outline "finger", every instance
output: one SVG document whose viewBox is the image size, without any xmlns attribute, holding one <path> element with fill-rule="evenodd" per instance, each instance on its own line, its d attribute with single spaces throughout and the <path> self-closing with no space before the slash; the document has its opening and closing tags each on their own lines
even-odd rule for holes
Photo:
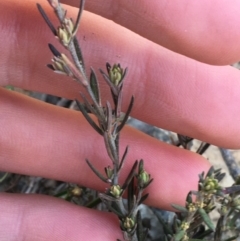
<svg viewBox="0 0 240 241">
<path fill-rule="evenodd" d="M 74 111 L 51 105 L 5 90 L 1 90 L 0 95 L 0 107 L 3 118 L 0 119 L 0 162 L 1 170 L 10 172 L 43 177 L 75 183 L 95 189 L 103 191 L 109 186 L 99 180 L 86 164 L 85 159 L 87 158 L 102 174 L 105 167 L 111 164 L 105 148 L 103 139 L 100 135 L 90 128 L 79 112 Z M 208 169 L 209 165 L 205 159 L 198 155 L 170 145 L 163 143 L 140 132 L 130 127 L 126 127 L 121 136 L 120 147 L 120 156 L 122 156 L 127 144 L 130 147 L 120 180 L 122 184 L 136 159 L 144 159 L 146 171 L 150 173 L 154 179 L 153 184 L 148 188 L 147 192 L 151 193 L 150 197 L 148 201 L 151 205 L 169 209 L 172 202 L 184 204 L 186 195 L 189 190 L 196 190 L 198 178 L 198 174 Z"/>
<path fill-rule="evenodd" d="M 131 30 L 152 41 L 176 52 L 203 62 L 219 65 L 223 65 L 233 63 L 239 61 L 240 57 L 240 48 L 239 44 L 240 35 L 239 31 L 240 11 L 240 5 L 239 1 L 235 1 L 230 4 L 226 1 L 194 1 L 190 2 L 186 0 L 177 2 L 159 1 L 155 0 L 150 2 L 144 0 L 138 1 L 111 1 L 113 0 L 103 1 L 94 0 L 90 1 L 86 1 L 86 9 L 92 12 L 114 21 Z M 63 3 L 78 7 L 80 2 L 77 0 L 64 0 Z"/>
<path fill-rule="evenodd" d="M 0 208 L 1 212 L 0 225 L 0 240 L 6 240 L 45 241 L 55 241 L 99 240 L 113 240 L 122 237 L 118 225 L 118 221 L 109 213 L 102 213 L 98 211 L 84 208 L 66 202 L 60 199 L 45 196 L 37 195 L 4 194 L 0 194 Z"/>
<path fill-rule="evenodd" d="M 217 145 L 230 148 L 239 148 L 239 137 L 234 134 L 239 132 L 240 108 L 237 104 L 240 100 L 240 84 L 239 79 L 240 75 L 238 71 L 229 67 L 215 67 L 203 64 L 173 53 L 151 43 L 127 30 L 94 15 L 86 13 L 83 18 L 81 34 L 85 37 L 86 41 L 82 41 L 83 48 L 86 52 L 86 64 L 92 63 L 95 69 L 101 68 L 107 59 L 110 63 L 121 62 L 123 66 L 129 66 L 129 72 L 124 89 L 125 93 L 123 103 L 125 111 L 131 95 L 135 95 L 135 103 L 132 115 L 137 118 L 154 125 L 202 140 Z M 0 61 L 0 81 L 4 84 L 10 84 L 24 88 L 52 94 L 69 98 L 78 98 L 80 88 L 78 84 L 66 78 L 55 76 L 43 66 L 50 52 L 44 47 L 51 35 L 41 19 L 36 17 L 37 13 L 30 0 L 27 5 L 19 2 L 14 5 L 17 9 L 9 8 L 3 14 L 6 20 L 0 22 L 7 23 L 11 20 L 9 16 L 14 16 L 15 12 L 22 14 L 16 15 L 16 22 L 20 25 L 13 25 L 4 32 L 8 37 L 0 39 L 7 48 L 3 49 Z M 103 86 L 102 96 L 109 98 L 109 90 Z M 21 26 L 28 30 L 27 35 L 23 32 L 17 31 L 16 26 Z M 14 39 L 19 41 L 9 41 L 10 33 L 17 33 Z M 74 9 L 69 9 L 69 14 L 74 13 Z M 117 52 L 121 57 L 116 56 Z M 8 2 L 3 2 L 7 6 Z"/>
</svg>

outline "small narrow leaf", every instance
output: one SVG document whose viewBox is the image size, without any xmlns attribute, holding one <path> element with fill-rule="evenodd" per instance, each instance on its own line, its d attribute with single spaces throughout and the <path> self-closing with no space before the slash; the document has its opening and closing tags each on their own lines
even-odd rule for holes
<svg viewBox="0 0 240 241">
<path fill-rule="evenodd" d="M 204 177 L 205 173 L 203 172 L 197 176 L 199 176 L 199 182 L 204 182 Z"/>
<path fill-rule="evenodd" d="M 192 192 L 190 191 L 187 196 L 186 201 L 188 203 L 192 203 Z"/>
<path fill-rule="evenodd" d="M 128 205 L 128 211 L 130 212 L 135 204 L 134 201 L 135 203 L 136 198 L 134 198 L 134 181 L 133 177 L 130 183 L 129 183 L 127 191 L 128 191 L 128 197 L 127 195 L 128 199 L 127 197 L 128 201 L 127 203 Z"/>
<path fill-rule="evenodd" d="M 128 71 L 128 68 L 125 68 L 124 72 L 122 76 L 122 81 L 124 79 Z"/>
<path fill-rule="evenodd" d="M 118 173 L 122 168 L 127 155 L 128 152 L 128 148 L 130 147 L 127 146 L 120 162 L 120 164 L 118 169 Z"/>
<path fill-rule="evenodd" d="M 37 7 L 40 13 L 47 24 L 52 32 L 56 37 L 57 33 L 57 32 L 55 28 L 51 22 L 43 9 L 39 3 L 37 3 Z"/>
<path fill-rule="evenodd" d="M 55 71 L 55 69 L 52 64 L 47 64 L 47 67 L 52 70 Z"/>
<path fill-rule="evenodd" d="M 215 231 L 215 229 L 214 225 L 211 220 L 207 213 L 206 213 L 204 209 L 200 208 L 199 207 L 198 212 L 202 218 L 204 222 L 211 230 Z"/>
<path fill-rule="evenodd" d="M 59 197 L 64 199 L 69 195 L 69 191 L 68 190 L 64 190 L 64 191 L 58 193 L 53 196 L 55 197 Z"/>
<path fill-rule="evenodd" d="M 122 186 L 122 189 L 125 190 L 129 184 L 136 173 L 136 171 L 135 173 L 138 164 L 138 160 L 137 162 L 136 160 L 130 172 L 129 173 L 129 174 L 124 183 Z"/>
<path fill-rule="evenodd" d="M 122 111 L 121 109 L 122 107 L 122 103 L 123 95 L 122 91 L 119 91 L 118 94 L 118 96 L 114 96 L 113 92 L 110 93 L 112 93 L 112 97 L 114 102 L 116 113 L 117 116 L 120 116 Z"/>
<path fill-rule="evenodd" d="M 193 139 L 193 138 L 179 134 L 177 134 L 179 141 L 178 147 L 180 145 L 182 145 L 184 149 L 186 149 L 189 142 L 190 143 Z"/>
<path fill-rule="evenodd" d="M 148 193 L 143 196 L 141 198 L 138 203 L 140 205 L 141 204 L 148 198 L 149 194 Z"/>
<path fill-rule="evenodd" d="M 73 39 L 73 43 L 76 53 L 79 63 L 82 68 L 82 69 L 85 73 L 85 67 L 84 60 L 82 54 L 82 52 L 77 39 L 75 36 Z"/>
<path fill-rule="evenodd" d="M 175 204 L 171 204 L 172 207 L 181 212 L 185 212 L 184 213 L 188 212 L 188 211 L 185 207 Z"/>
<path fill-rule="evenodd" d="M 48 43 L 49 48 L 53 54 L 53 55 L 57 57 L 61 57 L 61 54 L 53 45 L 49 43 L 49 45 Z"/>
<path fill-rule="evenodd" d="M 234 185 L 234 186 L 226 188 L 224 188 L 223 192 L 226 194 L 232 194 L 240 191 L 240 185 Z"/>
<path fill-rule="evenodd" d="M 150 179 L 148 183 L 144 185 L 143 189 L 144 188 L 145 189 L 152 183 L 154 179 L 152 179 L 154 178 Z"/>
<path fill-rule="evenodd" d="M 144 162 L 142 158 L 139 162 L 138 169 L 138 173 L 140 174 L 143 170 L 144 172 Z"/>
<path fill-rule="evenodd" d="M 107 62 L 106 64 L 106 68 L 109 75 L 111 69 L 111 65 Z"/>
<path fill-rule="evenodd" d="M 117 88 L 111 81 L 107 75 L 100 69 L 100 72 L 109 86 L 114 95 L 117 96 L 118 94 Z"/>
<path fill-rule="evenodd" d="M 218 220 L 215 233 L 214 234 L 214 240 L 221 240 L 222 230 L 224 223 L 223 225 L 224 217 L 225 216 L 221 216 Z"/>
<path fill-rule="evenodd" d="M 184 231 L 186 230 L 181 230 L 175 235 L 173 240 L 176 241 L 180 241 L 182 239 L 186 232 Z"/>
<path fill-rule="evenodd" d="M 114 164 L 114 165 L 118 165 L 118 160 L 119 162 L 118 155 L 118 154 L 116 146 L 114 142 L 114 141 L 113 137 L 106 132 L 104 132 L 103 135 L 106 149 L 109 156 Z"/>
<path fill-rule="evenodd" d="M 210 177 L 213 176 L 214 172 L 215 171 L 213 166 L 212 165 L 206 175 L 206 177 Z"/>
<path fill-rule="evenodd" d="M 102 201 L 99 197 L 95 199 L 88 203 L 85 207 L 89 208 L 93 208 L 97 206 L 98 204 L 102 203 Z"/>
<path fill-rule="evenodd" d="M 74 25 L 73 35 L 75 35 L 79 27 L 80 23 L 80 21 L 84 7 L 85 3 L 85 0 L 80 0 L 80 4 L 78 13 L 75 26 Z"/>
<path fill-rule="evenodd" d="M 107 100 L 106 105 L 107 115 L 106 113 L 107 121 L 107 130 L 106 130 L 109 134 L 112 130 L 111 131 L 112 125 L 112 109 L 110 104 Z"/>
<path fill-rule="evenodd" d="M 104 177 L 100 172 L 98 172 L 90 162 L 87 158 L 86 161 L 88 165 L 95 174 L 104 182 L 109 183 L 108 178 Z"/>
<path fill-rule="evenodd" d="M 236 227 L 236 222 L 238 218 L 239 220 L 240 216 L 240 213 L 239 212 L 235 212 L 237 213 L 234 213 L 232 218 L 229 220 L 228 225 L 228 226 L 232 228 Z M 230 216 L 229 214 L 228 216 Z"/>
<path fill-rule="evenodd" d="M 222 173 L 218 175 L 217 174 L 216 178 L 219 182 L 225 177 L 226 173 Z"/>
<path fill-rule="evenodd" d="M 82 113 L 90 125 L 101 135 L 103 135 L 103 132 L 91 118 L 88 114 L 85 109 L 82 105 L 77 99 L 76 102 L 79 109 Z"/>
<path fill-rule="evenodd" d="M 209 143 L 202 142 L 200 146 L 196 152 L 197 153 L 201 155 L 207 150 L 210 145 Z"/>
<path fill-rule="evenodd" d="M 117 132 L 120 132 L 126 123 L 127 121 L 133 106 L 134 101 L 134 97 L 132 95 L 130 103 L 128 107 L 127 112 L 126 112 L 124 117 L 121 123 L 118 127 L 117 130 Z"/>
<path fill-rule="evenodd" d="M 84 102 L 87 113 L 91 113 L 95 115 L 95 116 L 99 116 L 98 115 L 94 108 L 93 107 L 84 95 L 84 94 L 80 92 L 80 94 Z"/>
<path fill-rule="evenodd" d="M 96 75 L 93 69 L 91 67 L 90 82 L 90 86 L 95 97 L 97 103 L 100 104 L 100 96 L 99 87 Z"/>
</svg>

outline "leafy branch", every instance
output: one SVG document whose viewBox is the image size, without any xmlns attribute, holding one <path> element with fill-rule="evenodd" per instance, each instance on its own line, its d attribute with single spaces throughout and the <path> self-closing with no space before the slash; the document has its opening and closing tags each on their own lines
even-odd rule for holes
<svg viewBox="0 0 240 241">
<path fill-rule="evenodd" d="M 132 109 L 134 101 L 134 97 L 132 96 L 125 114 L 122 111 L 123 86 L 127 72 L 127 68 L 123 69 L 120 64 L 114 64 L 113 66 L 108 63 L 106 65 L 107 72 L 99 70 L 110 90 L 113 106 L 108 100 L 105 105 L 102 105 L 101 92 L 99 88 L 99 81 L 93 69 L 91 69 L 90 78 L 87 77 L 84 61 L 80 45 L 76 37 L 77 32 L 79 27 L 85 1 L 80 1 L 79 11 L 75 22 L 70 18 L 67 17 L 67 12 L 62 6 L 58 0 L 48 0 L 56 15 L 61 24 L 56 29 L 39 3 L 37 6 L 40 13 L 54 35 L 70 54 L 72 58 L 72 61 L 64 54 L 59 52 L 52 44 L 49 44 L 49 48 L 53 54 L 52 63 L 47 65 L 52 71 L 69 76 L 85 88 L 89 96 L 88 98 L 81 92 L 82 101 L 75 100 L 79 109 L 92 128 L 103 137 L 107 153 L 111 161 L 111 165 L 105 167 L 105 174 L 95 168 L 91 161 L 86 158 L 86 163 L 99 179 L 109 185 L 105 193 L 98 194 L 102 202 L 106 204 L 108 210 L 116 214 L 120 222 L 120 227 L 123 232 L 125 240 L 137 240 L 142 241 L 146 240 L 147 232 L 143 227 L 140 213 L 139 212 L 139 206 L 148 196 L 148 194 L 143 195 L 143 191 L 153 180 L 145 170 L 143 159 L 135 162 L 126 179 L 122 186 L 119 182 L 119 177 L 125 161 L 129 149 L 127 146 L 122 156 L 119 153 L 119 143 L 120 133 L 127 121 Z M 127 189 L 127 206 L 124 201 L 123 195 Z M 97 121 L 93 120 L 90 113 L 96 117 Z"/>
</svg>

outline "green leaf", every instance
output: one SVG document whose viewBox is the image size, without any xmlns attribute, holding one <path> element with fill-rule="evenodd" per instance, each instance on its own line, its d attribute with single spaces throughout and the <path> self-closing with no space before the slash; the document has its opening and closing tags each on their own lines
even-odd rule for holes
<svg viewBox="0 0 240 241">
<path fill-rule="evenodd" d="M 56 37 L 57 33 L 57 32 L 54 26 L 51 22 L 43 9 L 40 4 L 37 3 L 37 7 L 40 13 L 47 24 L 52 32 Z"/>
<path fill-rule="evenodd" d="M 188 211 L 185 207 L 175 204 L 171 204 L 172 207 L 181 212 L 185 212 L 184 213 L 188 212 Z"/>
<path fill-rule="evenodd" d="M 214 240 L 221 240 L 222 230 L 224 223 L 223 225 L 224 220 L 224 216 L 221 216 L 218 220 L 215 233 L 214 234 Z"/>
<path fill-rule="evenodd" d="M 196 152 L 197 153 L 201 155 L 207 150 L 210 145 L 211 144 L 207 143 L 202 142 L 200 146 Z"/>
<path fill-rule="evenodd" d="M 122 169 L 123 165 L 127 155 L 128 151 L 128 147 L 129 149 L 128 145 L 125 149 L 124 153 L 121 160 L 119 165 L 118 172 Z"/>
<path fill-rule="evenodd" d="M 107 101 L 106 104 L 106 115 L 107 121 L 106 119 L 107 123 L 107 127 L 106 132 L 110 132 L 109 133 L 113 131 L 111 130 L 112 128 L 113 119 L 112 112 L 111 104 Z"/>
<path fill-rule="evenodd" d="M 239 218 L 240 217 L 240 213 L 239 212 L 235 212 L 237 213 L 234 213 L 232 218 L 229 220 L 228 225 L 229 227 L 233 229 L 234 228 L 236 227 L 236 222 Z M 229 214 L 228 216 L 230 216 Z"/>
<path fill-rule="evenodd" d="M 121 188 L 124 190 L 127 188 L 132 179 L 136 173 L 136 171 L 135 173 L 138 163 L 138 161 L 135 161 L 135 162 L 125 181 Z"/>
<path fill-rule="evenodd" d="M 141 204 L 148 198 L 149 194 L 147 193 L 143 196 L 142 196 L 138 203 L 139 206 Z"/>
<path fill-rule="evenodd" d="M 91 126 L 101 135 L 103 135 L 103 132 L 91 118 L 86 111 L 83 105 L 77 100 L 76 101 L 77 105 L 79 109 L 82 113 L 83 115 Z"/>
<path fill-rule="evenodd" d="M 118 127 L 117 130 L 117 132 L 120 132 L 126 123 L 127 121 L 133 106 L 134 101 L 134 97 L 132 95 L 130 103 L 128 107 L 127 112 L 126 112 L 124 117 L 121 123 Z"/>
<path fill-rule="evenodd" d="M 144 188 L 145 189 L 152 183 L 154 179 L 152 179 L 154 178 L 150 179 L 148 183 L 144 185 L 143 189 Z"/>
<path fill-rule="evenodd" d="M 185 230 L 180 230 L 174 237 L 174 241 L 180 241 L 182 239 L 186 232 Z"/>
<path fill-rule="evenodd" d="M 114 138 L 111 134 L 109 137 L 108 132 L 105 131 L 103 134 L 105 145 L 107 152 L 109 156 L 116 166 L 120 165 L 118 164 L 118 160 L 119 162 L 118 151 L 117 146 L 116 146 Z"/>
<path fill-rule="evenodd" d="M 127 201 L 128 205 L 128 211 L 130 212 L 132 209 L 135 203 L 133 202 L 135 202 L 135 198 L 134 195 L 135 197 L 134 190 L 134 179 L 132 179 L 128 186 L 128 190 L 127 188 L 128 194 L 128 203 Z"/>
<path fill-rule="evenodd" d="M 85 207 L 89 208 L 93 208 L 97 206 L 98 204 L 102 203 L 102 201 L 98 196 L 97 198 L 89 202 Z"/>
<path fill-rule="evenodd" d="M 1 183 L 5 180 L 6 180 L 7 177 L 9 173 L 7 172 L 2 172 L 0 176 L 0 183 Z"/>
<path fill-rule="evenodd" d="M 193 138 L 179 134 L 177 134 L 180 144 L 181 145 L 182 145 L 185 150 L 187 148 L 187 144 L 193 140 Z"/>
<path fill-rule="evenodd" d="M 58 193 L 54 195 L 54 197 L 58 197 L 64 199 L 66 199 L 69 195 L 69 191 L 68 190 L 64 190 L 64 191 Z"/>
<path fill-rule="evenodd" d="M 73 42 L 77 56 L 79 63 L 81 67 L 85 74 L 85 67 L 84 60 L 82 54 L 81 49 L 79 45 L 78 41 L 76 37 L 74 37 L 73 40 Z"/>
<path fill-rule="evenodd" d="M 240 185 L 234 185 L 230 187 L 224 189 L 223 192 L 226 194 L 232 194 L 240 191 Z"/>
<path fill-rule="evenodd" d="M 101 173 L 97 171 L 95 167 L 92 165 L 88 159 L 86 159 L 86 161 L 91 170 L 104 182 L 109 183 L 108 180 L 108 178 L 104 177 Z"/>
<path fill-rule="evenodd" d="M 188 203 L 192 203 L 192 192 L 190 191 L 187 196 L 186 201 Z"/>
<path fill-rule="evenodd" d="M 90 86 L 93 93 L 98 104 L 99 103 L 100 105 L 100 97 L 99 86 L 96 75 L 93 69 L 91 67 L 90 82 Z"/>
<path fill-rule="evenodd" d="M 98 113 L 95 109 L 90 103 L 87 99 L 84 94 L 80 92 L 80 94 L 84 102 L 85 106 L 84 106 L 88 114 L 89 113 L 93 114 L 98 118 L 99 118 L 98 115 Z"/>
<path fill-rule="evenodd" d="M 80 21 L 84 7 L 85 3 L 85 0 L 81 0 L 80 3 L 79 9 L 76 21 L 76 24 L 75 25 L 72 33 L 75 34 L 77 32 L 80 22 Z"/>
<path fill-rule="evenodd" d="M 211 166 L 206 175 L 206 177 L 212 177 L 214 172 L 215 171 L 213 166 Z"/>
<path fill-rule="evenodd" d="M 211 220 L 207 213 L 206 213 L 204 209 L 200 208 L 199 207 L 198 212 L 202 218 L 204 222 L 211 230 L 215 231 L 215 229 L 214 225 Z"/>
</svg>

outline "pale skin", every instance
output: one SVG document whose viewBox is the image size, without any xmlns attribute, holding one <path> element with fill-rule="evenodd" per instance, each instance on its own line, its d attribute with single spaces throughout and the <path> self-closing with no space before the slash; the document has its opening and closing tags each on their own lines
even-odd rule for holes
<svg viewBox="0 0 240 241">
<path fill-rule="evenodd" d="M 97 70 L 104 67 L 106 61 L 113 63 L 118 62 L 129 70 L 124 89 L 124 109 L 133 94 L 136 102 L 131 115 L 148 123 L 227 148 L 240 148 L 240 72 L 228 65 L 240 60 L 240 10 L 239 1 L 201 1 L 191 2 L 184 0 L 173 3 L 166 1 L 88 0 L 78 35 L 83 51 L 88 69 L 92 66 Z M 79 112 L 62 109 L 1 88 L 0 99 L 1 116 L 0 121 L 0 170 L 4 171 L 43 177 L 76 183 L 103 191 L 105 187 L 94 175 L 84 161 L 88 157 L 101 171 L 109 163 L 101 137 L 91 129 Z M 21 1 L 9 0 L 0 2 L 0 82 L 2 86 L 11 85 L 73 99 L 79 97 L 80 86 L 69 78 L 57 75 L 45 67 L 52 57 L 46 43 L 50 43 L 59 46 L 38 12 L 35 0 Z M 48 241 L 79 240 L 114 240 L 121 237 L 117 219 L 112 215 L 79 207 L 58 199 L 37 195 L 0 194 L 0 240 L 44 240 Z M 146 169 L 155 180 L 148 189 L 150 196 L 147 203 L 156 207 L 169 209 L 171 203 L 183 204 L 188 191 L 196 188 L 199 173 L 209 168 L 208 162 L 199 155 L 157 141 L 131 128 L 126 127 L 123 132 L 121 146 L 122 152 L 127 144 L 131 147 L 122 175 L 126 177 L 127 171 L 136 159 L 144 158 Z M 69 16 L 74 17 L 77 13 L 78 0 L 66 0 Z M 54 19 L 52 11 L 46 0 L 38 0 L 50 17 Z M 108 96 L 108 89 L 102 84 L 103 96 Z"/>
</svg>

